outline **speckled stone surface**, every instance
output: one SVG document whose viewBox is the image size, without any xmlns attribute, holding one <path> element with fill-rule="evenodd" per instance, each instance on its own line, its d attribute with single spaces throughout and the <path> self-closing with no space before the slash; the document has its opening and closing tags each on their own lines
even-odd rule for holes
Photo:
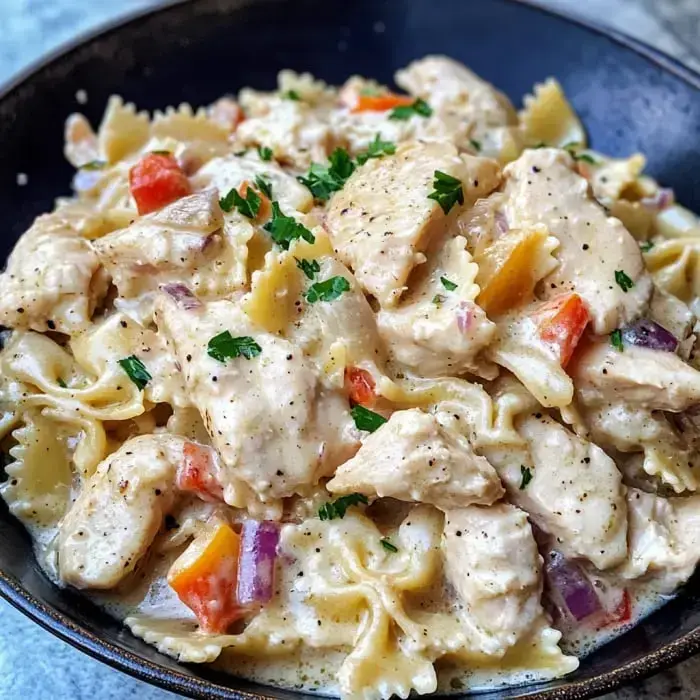
<svg viewBox="0 0 700 700">
<path fill-rule="evenodd" d="M 173 694 L 154 688 L 119 673 L 77 651 L 40 628 L 0 600 L 0 700 L 121 700 L 132 698 L 143 700 L 164 700 L 175 698 Z M 0 45 L 0 84 L 40 56 L 81 32 L 125 13 L 156 4 L 153 0 L 0 0 L 0 19 L 3 29 Z M 643 40 L 700 71 L 700 0 L 539 0 L 542 5 L 577 13 Z M 700 700 L 700 658 L 696 658 L 646 681 L 605 696 L 606 700 L 653 700 L 669 698 Z"/>
</svg>

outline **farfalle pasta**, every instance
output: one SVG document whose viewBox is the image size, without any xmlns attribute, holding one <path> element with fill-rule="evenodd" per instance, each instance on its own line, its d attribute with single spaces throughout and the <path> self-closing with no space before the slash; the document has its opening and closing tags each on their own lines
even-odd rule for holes
<svg viewBox="0 0 700 700">
<path fill-rule="evenodd" d="M 577 669 L 579 655 L 635 624 L 691 575 L 697 563 L 700 374 L 696 350 L 699 220 L 645 173 L 642 154 L 613 159 L 587 147 L 583 125 L 553 77 L 535 86 L 519 113 L 500 92 L 451 58 L 430 55 L 397 72 L 401 94 L 369 78 L 354 75 L 339 87 L 284 69 L 273 92 L 245 89 L 205 107 L 178 105 L 149 115 L 113 96 L 96 131 L 81 114 L 66 122 L 65 156 L 76 169 L 72 195 L 35 221 L 18 243 L 0 277 L 0 442 L 6 467 L 0 495 L 33 536 L 38 560 L 56 585 L 77 588 L 121 619 L 134 635 L 182 662 L 206 664 L 276 686 L 322 690 L 348 700 L 373 700 L 556 678 Z"/>
</svg>

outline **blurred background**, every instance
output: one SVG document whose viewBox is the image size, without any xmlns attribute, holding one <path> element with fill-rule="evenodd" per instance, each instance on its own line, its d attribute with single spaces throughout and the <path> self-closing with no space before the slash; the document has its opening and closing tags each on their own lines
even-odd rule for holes
<svg viewBox="0 0 700 700">
<path fill-rule="evenodd" d="M 84 655 L 42 630 L 4 602 L 0 600 L 0 699 L 6 700 L 121 700 L 132 698 L 143 700 L 173 700 L 176 695 L 153 688 L 119 673 Z M 3 25 L 0 43 L 0 85 L 38 58 L 79 34 L 124 15 L 158 5 L 157 0 L 0 0 L 0 21 Z M 576 15 L 600 24 L 604 24 L 653 46 L 700 72 L 700 0 L 537 0 L 536 4 Z M 700 656 L 647 681 L 606 696 L 604 700 L 653 700 L 673 698 L 700 700 Z"/>
</svg>

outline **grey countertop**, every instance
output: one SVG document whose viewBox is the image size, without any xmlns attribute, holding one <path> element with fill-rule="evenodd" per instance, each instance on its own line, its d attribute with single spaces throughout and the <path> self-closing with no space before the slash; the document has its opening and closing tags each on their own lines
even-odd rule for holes
<svg viewBox="0 0 700 700">
<path fill-rule="evenodd" d="M 0 698 L 6 700 L 119 700 L 136 697 L 140 700 L 166 700 L 176 696 L 121 674 L 82 654 L 38 627 L 4 602 L 0 601 Z M 122 14 L 156 4 L 153 0 L 0 0 L 0 18 L 3 23 L 3 38 L 0 44 L 0 84 L 42 54 L 83 31 Z M 541 5 L 578 13 L 649 43 L 700 71 L 700 0 L 539 0 Z M 651 679 L 606 696 L 606 700 L 650 699 L 677 697 L 683 700 L 700 700 L 700 657 L 688 661 Z"/>
</svg>

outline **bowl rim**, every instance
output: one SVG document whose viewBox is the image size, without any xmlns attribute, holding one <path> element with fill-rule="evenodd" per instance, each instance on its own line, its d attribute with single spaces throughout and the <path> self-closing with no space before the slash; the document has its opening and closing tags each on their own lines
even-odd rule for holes
<svg viewBox="0 0 700 700">
<path fill-rule="evenodd" d="M 276 700 L 273 696 L 223 686 L 213 681 L 172 670 L 113 644 L 73 621 L 66 615 L 33 596 L 19 581 L 0 570 L 0 597 L 50 633 L 96 660 L 149 684 L 194 698 L 215 698 L 223 700 Z M 700 652 L 700 626 L 657 649 L 623 665 L 589 678 L 578 680 L 556 688 L 545 688 L 527 693 L 528 700 L 582 700 L 613 691 L 632 681 L 643 680 L 686 660 Z M 88 44 L 152 15 L 163 13 L 194 0 L 162 0 L 155 5 L 131 11 L 87 29 L 45 53 L 11 76 L 0 88 L 0 102 L 8 98 L 36 74 Z M 512 4 L 525 6 L 531 10 L 560 19 L 603 37 L 637 54 L 700 91 L 700 73 L 661 51 L 619 31 L 596 23 L 575 13 L 544 7 L 535 0 L 504 0 Z M 517 693 L 518 686 L 509 689 Z"/>
</svg>

